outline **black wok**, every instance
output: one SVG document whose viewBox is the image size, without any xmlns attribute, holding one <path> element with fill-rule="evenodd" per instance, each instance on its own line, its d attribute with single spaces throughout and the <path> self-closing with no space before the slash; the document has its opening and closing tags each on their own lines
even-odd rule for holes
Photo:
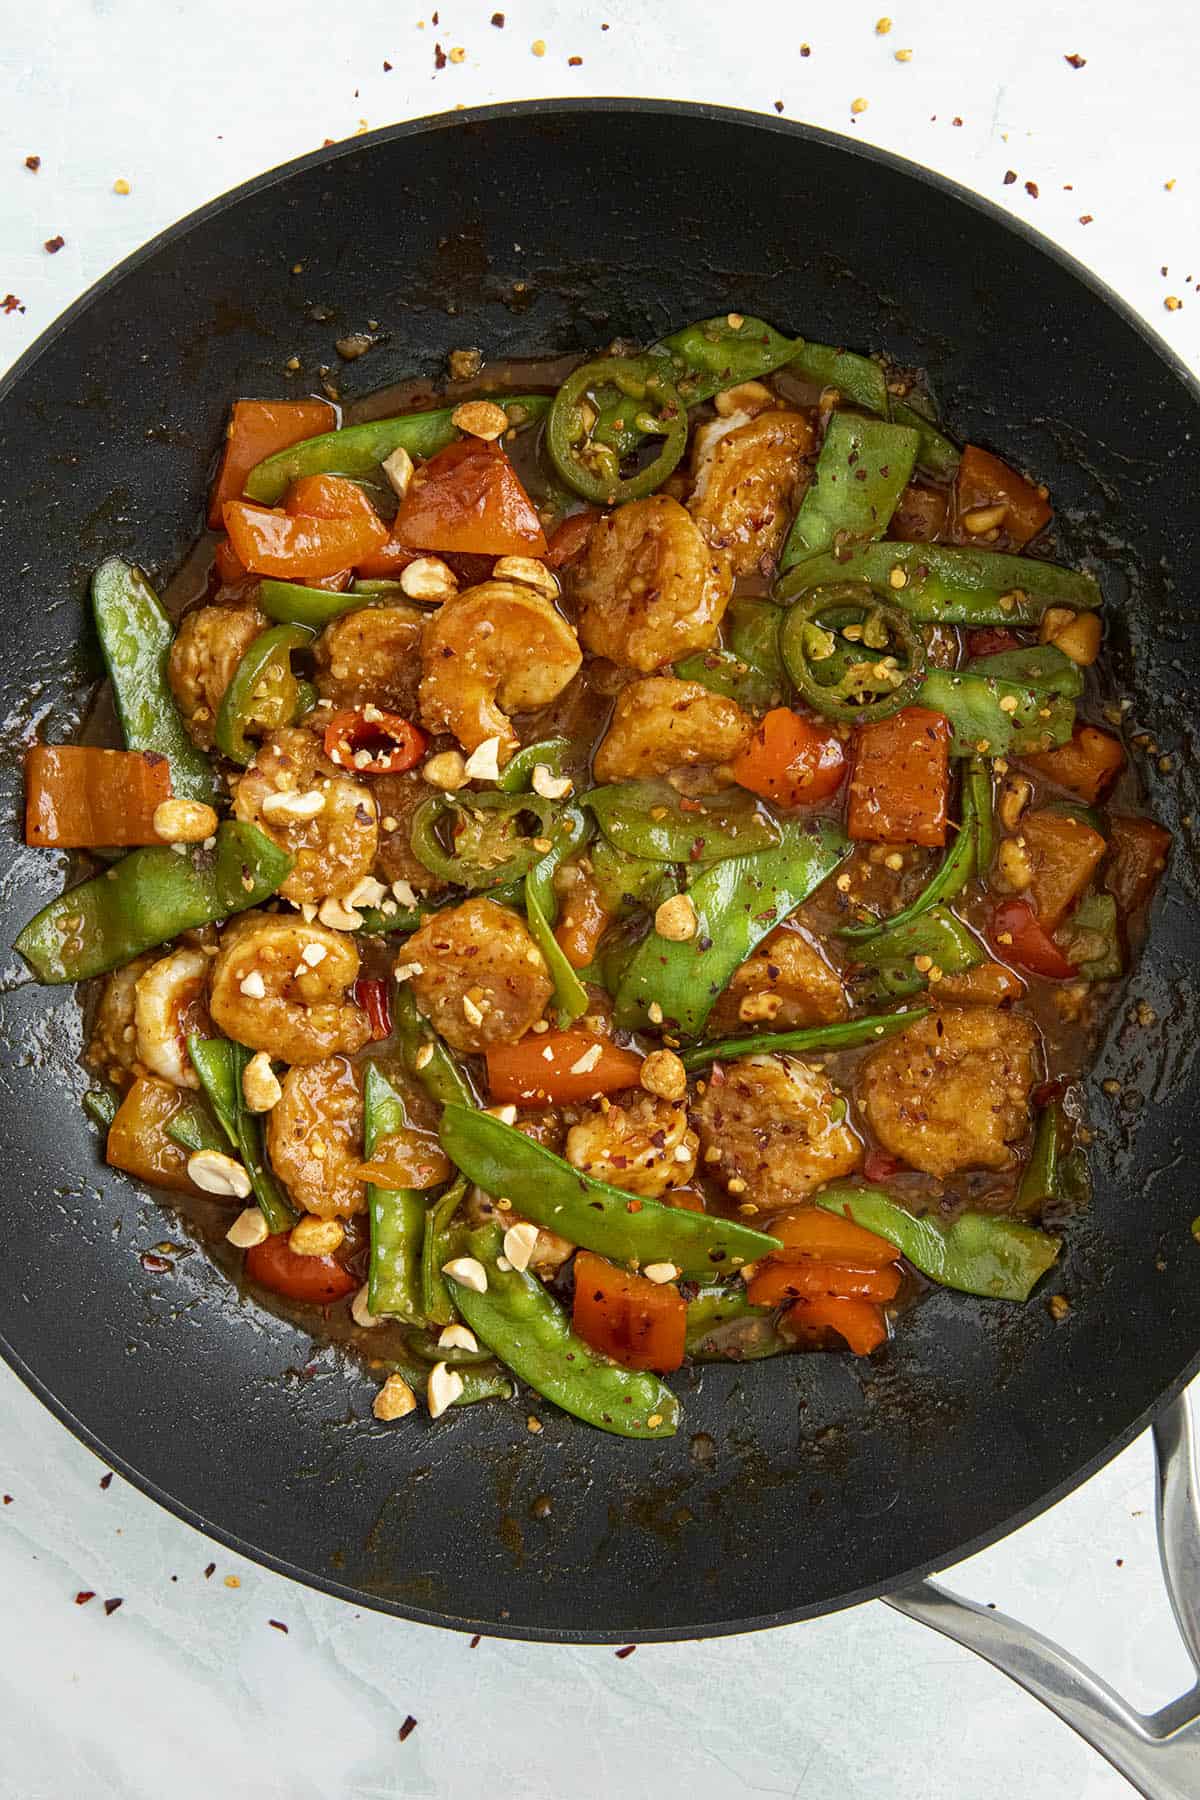
<svg viewBox="0 0 1200 1800">
<path fill-rule="evenodd" d="M 395 1429 L 371 1419 L 372 1379 L 244 1298 L 198 1253 L 148 1272 L 138 1253 L 181 1233 L 169 1210 L 97 1162 L 95 1135 L 77 1106 L 79 1022 L 73 995 L 34 987 L 10 953 L 0 996 L 0 1119 L 8 1189 L 0 1287 L 0 1348 L 13 1368 L 80 1438 L 176 1514 L 250 1557 L 358 1603 L 468 1630 L 565 1639 L 666 1638 L 743 1630 L 814 1615 L 885 1591 L 981 1546 L 1050 1504 L 1114 1454 L 1197 1368 L 1200 1333 L 1192 1148 L 1200 1102 L 1196 960 L 1200 900 L 1191 850 L 1200 647 L 1193 618 L 1200 565 L 1200 392 L 1160 343 L 1085 271 L 983 202 L 898 160 L 798 126 L 707 108 L 603 100 L 525 104 L 416 122 L 316 153 L 207 207 L 123 264 L 45 334 L 0 389 L 0 564 L 5 576 L 0 702 L 6 720 L 0 863 L 0 938 L 5 944 L 59 883 L 48 859 L 17 846 L 21 745 L 31 728 L 60 739 L 75 726 L 99 667 L 83 604 L 87 571 L 106 553 L 123 552 L 165 578 L 194 535 L 229 399 L 294 392 L 282 364 L 333 362 L 332 339 L 378 319 L 385 341 L 339 376 L 347 398 L 410 373 L 438 375 L 448 347 L 478 343 L 493 357 L 596 346 L 737 306 L 819 340 L 880 349 L 929 369 L 954 434 L 1001 448 L 1052 485 L 1066 554 L 1098 558 L 1133 732 L 1150 734 L 1151 805 L 1179 835 L 1150 939 L 1092 1076 L 1094 1207 L 1071 1228 L 1062 1281 L 1070 1317 L 934 1292 L 876 1360 L 816 1355 L 683 1376 L 684 1429 L 662 1446 L 606 1438 L 543 1406 L 544 1432 L 529 1435 L 521 1401 Z M 1158 1024 L 1130 1025 L 1132 1000 L 1149 1000 Z"/>
</svg>

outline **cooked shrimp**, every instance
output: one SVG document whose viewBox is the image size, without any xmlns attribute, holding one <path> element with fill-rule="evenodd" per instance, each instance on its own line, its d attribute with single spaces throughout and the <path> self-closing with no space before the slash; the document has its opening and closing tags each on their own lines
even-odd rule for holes
<svg viewBox="0 0 1200 1800">
<path fill-rule="evenodd" d="M 1026 1017 L 985 1006 L 947 1007 L 927 1015 L 898 1036 L 878 1046 L 863 1063 L 861 1089 L 865 1115 L 884 1149 L 913 1167 L 942 1179 L 967 1168 L 1007 1169 L 1016 1162 L 1012 1145 L 1029 1130 L 1029 1095 L 1034 1079 L 1035 1029 Z"/>
<path fill-rule="evenodd" d="M 155 962 L 137 979 L 135 993 L 135 1026 L 138 1058 L 152 1073 L 180 1087 L 196 1089 L 201 1086 L 188 1054 L 187 1041 L 190 1034 L 209 1035 L 210 1025 L 205 995 L 211 959 L 199 949 L 183 948 Z"/>
<path fill-rule="evenodd" d="M 230 603 L 201 605 L 183 616 L 170 650 L 167 665 L 168 679 L 188 731 L 198 746 L 207 750 L 213 747 L 216 716 L 222 699 L 243 655 L 257 636 L 271 624 L 253 601 L 243 599 Z M 287 714 L 282 711 L 283 684 L 277 705 L 258 709 L 251 726 L 267 729 L 282 722 L 295 706 L 295 686 L 293 682 Z"/>
<path fill-rule="evenodd" d="M 540 1017 L 554 990 L 544 958 L 521 917 L 487 898 L 476 897 L 438 914 L 407 940 L 403 960 L 414 971 L 410 978 L 417 1005 L 444 1038 L 461 1053 L 482 1053 L 491 1045 L 518 1042 Z"/>
<path fill-rule="evenodd" d="M 568 1162 L 590 1176 L 641 1197 L 658 1198 L 672 1188 L 686 1184 L 694 1173 L 698 1141 L 688 1122 L 686 1102 L 666 1100 L 644 1092 L 631 1094 L 625 1103 L 609 1105 L 608 1110 L 590 1110 L 567 1133 L 565 1155 Z"/>
<path fill-rule="evenodd" d="M 415 717 L 419 676 L 420 637 L 424 615 L 418 607 L 404 603 L 376 607 L 366 606 L 328 624 L 314 644 L 315 682 L 319 694 L 338 708 L 352 708 L 371 703 L 410 718 Z"/>
<path fill-rule="evenodd" d="M 662 774 L 684 765 L 724 763 L 736 756 L 754 732 L 754 721 L 736 702 L 693 682 L 665 676 L 641 678 L 627 685 L 618 696 L 609 728 L 595 755 L 594 772 L 599 782 Z"/>
<path fill-rule="evenodd" d="M 784 1030 L 835 1023 L 847 1018 L 848 1006 L 841 978 L 826 960 L 817 946 L 798 928 L 788 923 L 771 932 L 751 957 L 739 967 L 711 1014 L 707 1034 L 711 1036 L 758 1024 L 767 1029 Z"/>
<path fill-rule="evenodd" d="M 701 426 L 695 433 L 692 466 L 695 484 L 688 505 L 692 518 L 709 546 L 728 555 L 735 576 L 772 568 L 810 474 L 809 456 L 813 447 L 813 429 L 806 415 L 775 408 L 752 417 L 743 411 Z"/>
<path fill-rule="evenodd" d="M 377 807 L 370 789 L 340 770 L 325 757 L 319 739 L 307 730 L 284 728 L 267 737 L 233 791 L 236 818 L 252 823 L 295 858 L 295 866 L 278 891 L 297 904 L 344 896 L 372 869 L 378 844 Z M 279 796 L 317 797 L 322 804 L 309 816 L 290 816 Z"/>
<path fill-rule="evenodd" d="M 447 882 L 427 869 L 413 851 L 411 845 L 412 820 L 416 809 L 432 795 L 429 785 L 415 772 L 381 776 L 372 780 L 371 789 L 379 812 L 379 832 L 375 872 L 384 883 L 406 882 L 421 895 L 438 894 L 446 888 Z"/>
<path fill-rule="evenodd" d="M 726 558 L 712 548 L 679 502 L 663 494 L 624 505 L 595 523 L 575 579 L 581 641 L 592 653 L 646 673 L 689 652 L 712 645 L 731 593 L 732 579 Z"/>
<path fill-rule="evenodd" d="M 85 1061 L 101 1075 L 118 1086 L 125 1086 L 139 1072 L 135 1010 L 136 985 L 140 977 L 156 960 L 153 953 L 138 958 L 107 976 L 94 1019 Z"/>
<path fill-rule="evenodd" d="M 693 1120 L 699 1132 L 706 1170 L 719 1178 L 739 1203 L 768 1211 L 796 1204 L 825 1183 L 854 1172 L 862 1161 L 863 1145 L 846 1121 L 846 1101 L 821 1070 L 792 1056 L 776 1054 L 740 1060 L 725 1067 L 721 1081 L 711 1080 L 693 1107 Z"/>
<path fill-rule="evenodd" d="M 266 1138 L 270 1165 L 299 1209 L 322 1218 L 346 1217 L 366 1210 L 366 1186 L 357 1173 L 362 1161 L 363 1105 L 358 1073 L 343 1055 L 290 1069 L 282 1081 L 282 1096 L 267 1117 Z"/>
<path fill-rule="evenodd" d="M 347 988 L 358 978 L 359 952 L 350 937 L 296 917 L 250 911 L 238 916 L 223 932 L 219 951 L 210 968 L 209 1011 L 214 1022 L 227 1037 L 292 1064 L 310 1064 L 340 1052 L 352 1055 L 368 1041 L 371 1029 L 366 1014 L 344 998 Z"/>
<path fill-rule="evenodd" d="M 420 697 L 422 721 L 431 731 L 450 731 L 468 753 L 493 736 L 500 739 L 499 761 L 506 762 L 520 745 L 508 715 L 550 705 L 577 674 L 583 660 L 574 630 L 550 601 L 531 588 L 512 581 L 486 581 L 452 598 L 426 620 L 422 638 Z"/>
</svg>

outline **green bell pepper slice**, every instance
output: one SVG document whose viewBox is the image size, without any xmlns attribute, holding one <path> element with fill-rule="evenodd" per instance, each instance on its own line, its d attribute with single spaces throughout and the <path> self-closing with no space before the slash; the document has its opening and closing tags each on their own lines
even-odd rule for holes
<svg viewBox="0 0 1200 1800">
<path fill-rule="evenodd" d="M 291 653 L 312 644 L 313 630 L 299 624 L 278 624 L 261 633 L 248 647 L 223 695 L 215 721 L 214 734 L 217 747 L 229 759 L 245 767 L 251 760 L 255 749 L 246 736 L 249 726 L 257 722 L 269 729 L 291 722 L 312 706 L 301 691 L 302 685 L 290 668 Z"/>
<path fill-rule="evenodd" d="M 333 592 L 276 579 L 262 579 L 258 589 L 258 603 L 268 616 L 282 625 L 304 626 L 309 632 L 318 632 L 330 623 L 350 613 L 364 609 L 372 603 L 371 597 L 353 589 L 342 592 Z M 403 595 L 397 583 L 396 594 Z"/>
<path fill-rule="evenodd" d="M 219 825 L 212 850 L 194 846 L 183 853 L 162 845 L 135 850 L 99 875 L 52 900 L 24 928 L 13 945 L 44 984 L 80 981 L 124 965 L 146 950 L 174 939 L 183 931 L 211 924 L 261 903 L 276 891 L 293 867 L 293 858 L 249 823 L 227 822 Z"/>
<path fill-rule="evenodd" d="M 798 1348 L 795 1338 L 786 1338 L 778 1328 L 776 1311 L 750 1304 L 743 1287 L 712 1286 L 703 1289 L 687 1303 L 686 1353 L 696 1361 L 748 1361 L 793 1352 Z"/>
<path fill-rule="evenodd" d="M 775 593 L 778 602 L 790 602 L 810 588 L 834 580 L 861 581 L 884 591 L 919 624 L 957 624 L 965 627 L 1037 625 L 1050 605 L 1093 611 L 1103 600 L 1097 581 L 1090 575 L 1041 560 L 998 552 L 920 543 L 878 542 L 843 546 L 801 562 L 778 582 Z M 903 586 L 894 585 L 893 571 L 904 577 Z"/>
<path fill-rule="evenodd" d="M 369 1182 L 366 1189 L 370 1237 L 368 1276 L 368 1309 L 375 1316 L 395 1316 L 412 1320 L 424 1318 L 421 1302 L 421 1255 L 426 1213 L 424 1194 L 414 1189 L 388 1189 Z M 409 1122 L 403 1099 L 375 1063 L 367 1063 L 364 1076 L 364 1154 L 369 1163 L 380 1141 L 406 1128 Z"/>
<path fill-rule="evenodd" d="M 131 751 L 155 752 L 168 758 L 174 796 L 212 804 L 223 792 L 210 760 L 191 742 L 174 700 L 166 673 L 174 629 L 142 570 L 112 556 L 95 571 L 91 584 L 92 610 L 126 747 Z"/>
<path fill-rule="evenodd" d="M 670 1027 L 691 1038 L 699 1034 L 719 994 L 760 941 L 802 903 L 844 860 L 851 848 L 841 829 L 826 821 L 787 820 L 780 845 L 753 855 L 732 857 L 706 868 L 689 890 L 697 916 L 697 932 L 691 940 L 671 942 L 652 932 L 638 945 L 624 971 L 615 1000 L 615 1018 L 619 1028 L 632 1029 L 648 1023 L 650 1006 L 657 1004 Z"/>
<path fill-rule="evenodd" d="M 778 1053 L 833 1052 L 875 1043 L 908 1027 L 926 1015 L 927 1008 L 918 1008 L 902 1012 L 869 1016 L 824 1026 L 798 1028 L 786 1032 L 748 1034 L 738 1037 L 713 1040 L 682 1052 L 681 1059 L 688 1072 L 740 1057 Z"/>
<path fill-rule="evenodd" d="M 596 1351 L 573 1331 L 566 1311 L 535 1276 L 514 1269 L 500 1270 L 502 1235 L 498 1227 L 490 1225 L 472 1234 L 467 1240 L 468 1252 L 484 1266 L 488 1288 L 482 1295 L 459 1283 L 451 1283 L 456 1306 L 478 1339 L 535 1391 L 584 1421 L 617 1435 L 633 1438 L 662 1438 L 674 1435 L 680 1411 L 676 1397 L 657 1375 L 626 1369 Z"/>
<path fill-rule="evenodd" d="M 889 412 L 889 398 L 885 373 L 879 363 L 864 355 L 806 341 L 797 354 L 790 359 L 787 368 L 801 378 L 823 389 L 836 389 L 843 399 L 885 418 Z"/>
<path fill-rule="evenodd" d="M 708 1214 L 696 1213 L 645 1198 L 636 1212 L 630 1209 L 631 1194 L 585 1175 L 551 1151 L 487 1113 L 454 1105 L 445 1108 L 440 1129 L 442 1148 L 464 1175 L 491 1196 L 509 1198 L 517 1212 L 537 1225 L 560 1234 L 570 1242 L 621 1263 L 673 1262 L 686 1275 L 711 1277 L 723 1264 L 731 1269 L 779 1247 L 778 1241 L 739 1223 Z"/>
<path fill-rule="evenodd" d="M 205 1039 L 194 1033 L 188 1040 L 189 1055 L 204 1092 L 225 1135 L 244 1166 L 270 1234 L 275 1235 L 291 1229 L 298 1217 L 271 1169 L 265 1153 L 262 1120 L 245 1106 L 242 1079 L 253 1054 L 249 1048 L 223 1038 Z"/>
<path fill-rule="evenodd" d="M 741 597 L 731 601 L 723 623 L 724 647 L 695 652 L 674 665 L 674 673 L 680 679 L 691 680 L 733 700 L 751 712 L 762 713 L 782 703 L 788 692 L 788 682 L 779 649 L 781 611 L 772 601 Z"/>
<path fill-rule="evenodd" d="M 1084 895 L 1068 919 L 1055 935 L 1055 942 L 1084 981 L 1095 982 L 1118 979 L 1125 971 L 1115 897 L 1095 892 Z"/>
<path fill-rule="evenodd" d="M 443 1040 L 428 1024 L 419 1011 L 410 987 L 398 983 L 393 990 L 392 1022 L 404 1072 L 411 1079 L 418 1081 L 433 1100 L 440 1105 L 457 1104 L 472 1108 L 477 1102 L 477 1096 L 467 1076 Z"/>
<path fill-rule="evenodd" d="M 267 458 L 250 471 L 243 490 L 248 499 L 272 506 L 281 499 L 292 482 L 308 474 L 333 473 L 356 479 L 370 478 L 395 450 L 402 447 L 416 460 L 427 460 L 461 436 L 452 419 L 453 406 L 424 412 L 377 420 L 312 437 Z M 501 395 L 492 397 L 504 410 L 517 429 L 541 419 L 551 404 L 545 395 Z"/>
<path fill-rule="evenodd" d="M 583 803 L 591 810 L 603 835 L 616 850 L 634 857 L 674 863 L 708 863 L 772 848 L 782 842 L 782 827 L 752 794 L 735 788 L 683 808 L 680 795 L 665 781 L 646 779 L 615 783 L 590 790 Z"/>
<path fill-rule="evenodd" d="M 976 669 L 952 671 L 928 670 L 917 694 L 917 703 L 947 716 L 951 729 L 950 755 L 993 757 L 1042 751 L 1069 741 L 1075 722 L 1075 701 L 1047 689 L 983 674 Z"/>
<path fill-rule="evenodd" d="M 918 442 L 915 430 L 846 413 L 833 414 L 812 477 L 788 534 L 780 561 L 781 574 L 808 557 L 883 536 L 914 468 Z"/>
<path fill-rule="evenodd" d="M 995 1214 L 963 1213 L 948 1227 L 910 1213 L 880 1190 L 836 1187 L 814 1195 L 814 1204 L 846 1217 L 892 1243 L 921 1273 L 940 1285 L 989 1298 L 1023 1301 L 1059 1256 L 1062 1240 L 1027 1224 Z"/>
</svg>

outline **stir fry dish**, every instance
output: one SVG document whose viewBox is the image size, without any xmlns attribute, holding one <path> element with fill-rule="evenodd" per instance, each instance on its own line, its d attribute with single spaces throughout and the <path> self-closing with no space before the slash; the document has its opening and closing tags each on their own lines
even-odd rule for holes
<svg viewBox="0 0 1200 1800">
<path fill-rule="evenodd" d="M 27 924 L 16 946 L 41 983 L 81 983 L 94 1085 L 85 1098 L 112 1166 L 166 1191 L 250 1297 L 361 1353 L 378 1378 L 377 1419 L 452 1409 L 525 1389 L 605 1431 L 651 1440 L 676 1431 L 680 1400 L 663 1378 L 690 1361 L 748 1361 L 801 1351 L 876 1356 L 933 1285 L 1005 1303 L 1068 1304 L 1048 1281 L 1088 1195 L 1081 1077 L 1168 855 L 1169 835 L 1140 810 L 1102 660 L 1101 592 L 1094 574 L 1056 560 L 1048 490 L 989 450 L 945 435 L 919 374 L 730 313 L 642 347 L 484 369 L 478 353 L 454 352 L 448 389 L 408 384 L 341 414 L 326 400 L 236 401 L 211 494 L 207 536 L 162 600 L 141 570 L 113 556 L 94 573 L 91 609 L 110 679 L 79 742 L 28 750 L 26 842 L 72 854 L 65 891 Z"/>
</svg>

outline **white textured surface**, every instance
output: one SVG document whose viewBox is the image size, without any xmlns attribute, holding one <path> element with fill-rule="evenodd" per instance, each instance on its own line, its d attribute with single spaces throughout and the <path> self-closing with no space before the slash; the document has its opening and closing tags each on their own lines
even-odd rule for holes
<svg viewBox="0 0 1200 1800">
<path fill-rule="evenodd" d="M 620 1661 L 611 1651 L 481 1643 L 356 1612 L 223 1555 L 117 1480 L 101 1491 L 101 1469 L 4 1370 L 0 1377 L 0 1641 L 0 1798 L 236 1797 L 397 1796 L 459 1800 L 483 1790 L 533 1800 L 616 1800 L 685 1784 L 695 1800 L 802 1794 L 820 1800 L 900 1795 L 1115 1799 L 1131 1790 L 1065 1730 L 985 1665 L 880 1606 L 755 1638 L 648 1648 Z M 0 368 L 108 266 L 196 205 L 264 168 L 360 127 L 463 105 L 535 94 L 660 93 L 787 113 L 879 143 L 950 174 L 1038 225 L 1107 279 L 1196 366 L 1200 352 L 1200 251 L 1194 96 L 1200 15 L 1162 0 L 945 6 L 938 0 L 897 0 L 893 32 L 876 38 L 874 3 L 821 8 L 764 0 L 725 5 L 504 3 L 505 29 L 488 24 L 496 0 L 443 0 L 438 27 L 415 0 L 337 8 L 212 0 L 46 0 L 5 10 L 0 56 L 4 150 L 0 165 L 0 294 L 16 293 L 27 310 L 0 317 Z M 955 1573 L 956 1585 L 1064 1638 L 1140 1705 L 1160 1704 L 1188 1678 L 1157 1577 L 1148 1446 L 1142 1442 L 1050 1515 Z M 435 74 L 434 40 L 468 55 Z M 900 228 L 897 255 L 920 254 L 919 233 Z M 403 1745 L 396 1732 L 408 1712 L 420 1723 Z M 49 257 L 41 244 L 61 232 L 67 245 Z M 852 98 L 871 103 L 852 125 Z"/>
</svg>

